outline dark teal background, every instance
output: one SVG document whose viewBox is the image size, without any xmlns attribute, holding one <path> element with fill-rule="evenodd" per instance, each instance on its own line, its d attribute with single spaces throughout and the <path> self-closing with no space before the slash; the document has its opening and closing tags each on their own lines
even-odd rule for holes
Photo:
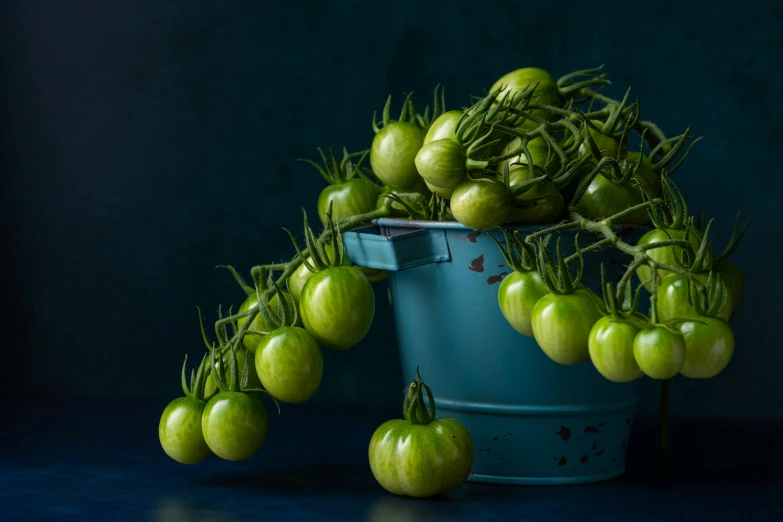
<svg viewBox="0 0 783 522">
<path fill-rule="evenodd" d="M 711 382 L 674 381 L 674 412 L 734 416 L 783 416 L 783 390 L 779 298 L 783 291 L 780 280 L 767 280 L 761 267 L 780 235 L 780 89 L 783 66 L 782 10 L 779 3 L 751 1 L 735 4 L 660 2 L 626 2 L 623 10 L 580 7 L 570 10 L 554 2 L 451 2 L 442 6 L 423 2 L 304 1 L 287 3 L 198 1 L 130 2 L 13 0 L 2 3 L 1 197 L 3 236 L 2 380 L 6 393 L 85 396 L 174 396 L 179 394 L 179 371 L 183 356 L 203 353 L 197 322 L 196 304 L 214 317 L 218 303 L 238 305 L 243 295 L 228 273 L 213 268 L 228 262 L 246 273 L 252 265 L 288 258 L 294 253 L 282 226 L 301 231 L 301 205 L 312 211 L 323 181 L 311 167 L 295 162 L 298 157 L 316 158 L 316 146 L 358 150 L 371 144 L 371 115 L 392 94 L 398 108 L 403 92 L 413 90 L 420 106 L 428 102 L 436 82 L 445 85 L 449 106 L 461 105 L 510 69 L 538 65 L 558 75 L 604 63 L 614 83 L 610 93 L 619 98 L 629 85 L 640 99 L 643 115 L 673 135 L 692 124 L 695 134 L 706 136 L 676 176 L 693 209 L 716 217 L 716 245 L 725 245 L 735 211 L 742 210 L 755 221 L 734 260 L 747 275 L 746 303 L 734 322 L 737 343 L 735 359 L 723 374 Z M 326 352 L 324 384 L 316 400 L 349 400 L 379 405 L 397 402 L 402 385 L 385 285 L 376 285 L 378 311 L 371 335 L 348 353 Z M 655 408 L 655 386 L 647 386 L 644 408 Z"/>
</svg>

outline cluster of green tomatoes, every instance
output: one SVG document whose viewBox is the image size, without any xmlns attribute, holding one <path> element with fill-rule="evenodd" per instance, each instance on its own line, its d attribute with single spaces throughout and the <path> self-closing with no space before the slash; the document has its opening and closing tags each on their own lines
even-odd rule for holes
<svg viewBox="0 0 783 522">
<path fill-rule="evenodd" d="M 609 83 L 600 68 L 574 72 L 557 79 L 540 68 L 521 68 L 505 75 L 466 107 L 446 111 L 443 89 L 436 88 L 433 106 L 419 114 L 408 95 L 397 120 L 391 118 L 391 97 L 386 102 L 380 123 L 373 114 L 371 148 L 338 157 L 321 153 L 322 164 L 308 160 L 328 183 L 317 200 L 318 215 L 324 230 L 317 238 L 304 218 L 305 250 L 292 237 L 297 254 L 291 261 L 254 267 L 252 285 L 227 266 L 247 296 L 236 313 L 219 310 L 213 343 L 201 326 L 207 353 L 187 380 L 187 359 L 181 373 L 184 396 L 169 403 L 160 419 L 159 437 L 166 454 L 181 463 L 199 463 L 213 455 L 238 462 L 258 452 L 267 434 L 267 412 L 260 398 L 265 394 L 278 403 L 301 404 L 318 392 L 323 370 L 322 348 L 346 350 L 360 342 L 371 326 L 376 303 L 371 283 L 385 278 L 385 272 L 352 265 L 345 253 L 341 234 L 382 217 L 456 221 L 477 231 L 501 230 L 506 248 L 492 235 L 512 270 L 498 288 L 499 310 L 518 332 L 533 337 L 553 362 L 574 364 L 591 360 L 598 372 L 611 381 L 626 382 L 646 376 L 665 381 L 679 374 L 692 378 L 711 378 L 727 367 L 735 344 L 728 320 L 742 302 L 743 284 L 741 272 L 727 260 L 745 231 L 735 233 L 723 254 L 714 255 L 709 239 L 711 221 L 706 225 L 689 215 L 685 199 L 670 178 L 688 155 L 689 130 L 670 139 L 653 123 L 640 117 L 638 102 L 611 99 L 601 92 Z M 404 419 L 386 422 L 374 433 L 369 446 L 370 467 L 379 483 L 393 493 L 424 497 L 452 490 L 468 478 L 474 457 L 470 434 L 458 420 L 435 417 L 435 400 L 419 376 L 410 386 L 403 407 Z M 626 272 L 615 286 L 604 280 L 601 297 L 581 284 L 585 255 L 606 248 L 616 248 L 631 257 Z M 579 230 L 595 236 L 597 241 L 567 257 L 560 252 L 561 232 Z M 616 235 L 618 226 L 648 226 L 648 230 L 634 246 Z M 637 310 L 644 289 L 651 297 L 648 315 Z M 518 230 L 525 225 L 538 225 L 537 231 L 522 238 Z M 547 245 L 558 236 L 555 257 Z M 639 148 L 630 145 L 635 135 Z"/>
</svg>

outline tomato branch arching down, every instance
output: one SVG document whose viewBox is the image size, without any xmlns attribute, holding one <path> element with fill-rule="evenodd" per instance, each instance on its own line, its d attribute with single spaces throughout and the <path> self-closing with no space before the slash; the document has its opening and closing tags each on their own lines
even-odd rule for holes
<svg viewBox="0 0 783 522">
<path fill-rule="evenodd" d="M 443 88 L 436 87 L 432 105 L 418 112 L 410 92 L 405 96 L 398 119 L 392 119 L 392 96 L 385 101 L 380 121 L 374 113 L 365 150 L 350 153 L 343 147 L 342 158 L 319 149 L 321 164 L 309 160 L 327 183 L 316 204 L 323 230 L 317 237 L 304 217 L 305 249 L 294 240 L 295 255 L 288 261 L 252 267 L 250 285 L 234 268 L 227 266 L 244 293 L 236 313 L 219 308 L 213 343 L 201 327 L 208 353 L 190 384 L 182 383 L 185 397 L 172 402 L 160 420 L 161 444 L 169 455 L 182 462 L 198 462 L 213 453 L 232 460 L 247 458 L 263 444 L 267 417 L 260 396 L 290 404 L 306 401 L 316 393 L 321 381 L 323 348 L 345 350 L 359 344 L 371 326 L 376 298 L 371 284 L 384 278 L 386 273 L 352 265 L 344 250 L 341 233 L 365 226 L 380 217 L 457 222 L 477 230 L 500 229 L 505 246 L 492 235 L 512 271 L 498 287 L 498 310 L 521 335 L 533 337 L 555 364 L 593 364 L 599 373 L 611 381 L 626 382 L 647 376 L 663 381 L 661 448 L 665 447 L 668 406 L 668 380 L 679 374 L 689 378 L 712 378 L 728 366 L 735 347 L 729 319 L 740 309 L 745 285 L 739 268 L 728 260 L 747 230 L 737 222 L 727 248 L 718 256 L 709 240 L 712 222 L 690 216 L 686 200 L 671 176 L 681 168 L 695 143 L 690 127 L 672 137 L 643 115 L 629 88 L 619 100 L 603 93 L 610 83 L 602 67 L 577 71 L 556 78 L 544 69 L 529 67 L 514 70 L 493 81 L 485 95 L 471 98 L 464 108 L 447 108 Z M 600 295 L 581 284 L 581 274 L 592 253 L 610 247 L 628 256 L 627 269 L 615 285 L 603 281 Z M 567 257 L 559 249 L 566 230 L 594 239 Z M 620 238 L 616 228 L 631 225 L 650 228 L 634 246 Z M 514 228 L 519 225 L 537 225 L 541 229 L 522 238 Z M 644 290 L 649 294 L 649 313 L 639 310 Z M 235 421 L 235 434 L 215 428 Z M 406 488 L 383 484 L 398 494 Z M 241 428 L 243 418 L 253 425 Z"/>
</svg>

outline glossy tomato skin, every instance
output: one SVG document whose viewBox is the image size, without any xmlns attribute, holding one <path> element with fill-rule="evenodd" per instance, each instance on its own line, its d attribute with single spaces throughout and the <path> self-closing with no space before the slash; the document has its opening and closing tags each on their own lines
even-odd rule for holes
<svg viewBox="0 0 783 522">
<path fill-rule="evenodd" d="M 616 184 L 601 174 L 597 174 L 577 203 L 576 208 L 584 216 L 591 219 L 600 219 L 609 217 L 626 209 L 644 202 L 641 191 L 631 182 L 621 185 Z M 641 209 L 623 217 L 618 224 L 641 225 L 648 224 L 650 220 L 646 209 Z"/>
<path fill-rule="evenodd" d="M 214 454 L 225 460 L 236 461 L 246 460 L 255 454 L 261 447 L 266 437 L 268 426 L 268 419 L 266 409 L 258 397 L 239 392 L 224 391 L 219 393 L 209 400 L 204 410 L 202 418 L 202 428 L 205 441 Z"/>
<path fill-rule="evenodd" d="M 409 187 L 400 188 L 394 187 L 385 187 L 377 199 L 376 205 L 376 209 L 380 209 L 386 206 L 390 207 L 391 211 L 390 217 L 409 218 L 409 214 L 400 203 L 393 201 L 386 197 L 387 194 L 410 195 L 419 194 L 429 202 L 432 195 L 430 190 L 423 179 L 419 178 L 414 184 Z"/>
<path fill-rule="evenodd" d="M 247 350 L 240 349 L 235 352 L 237 363 L 237 367 L 240 377 L 242 374 L 247 363 L 248 380 L 247 378 L 246 388 L 251 388 L 255 389 L 260 387 L 261 383 L 255 369 L 253 354 Z M 218 389 L 211 371 L 206 377 L 204 391 L 204 398 L 209 399 L 217 393 Z M 222 356 L 222 364 L 228 365 L 230 356 L 228 352 Z M 221 362 L 216 360 L 216 366 L 220 371 Z M 226 366 L 226 374 L 229 371 L 228 366 Z"/>
<path fill-rule="evenodd" d="M 372 143 L 370 155 L 370 161 L 374 174 L 386 185 L 397 187 L 405 187 L 414 184 L 419 176 L 415 163 L 416 156 L 423 144 L 424 133 L 420 127 L 408 122 L 394 121 L 383 127 L 375 136 Z"/>
<path fill-rule="evenodd" d="M 657 298 L 656 307 L 660 321 L 665 322 L 672 319 L 678 319 L 695 313 L 694 309 L 688 301 L 688 288 L 689 282 L 684 276 L 674 273 L 670 273 L 663 277 L 660 281 Z M 722 319 L 728 321 L 732 313 L 732 296 L 728 292 L 726 305 L 716 314 Z M 694 275 L 702 284 L 706 284 L 708 279 L 708 274 L 699 273 Z M 694 294 L 696 289 L 692 287 Z"/>
<path fill-rule="evenodd" d="M 679 373 L 686 377 L 702 379 L 711 378 L 722 372 L 730 362 L 733 354 L 735 341 L 732 329 L 727 322 L 719 318 L 703 316 L 688 316 L 686 321 L 680 323 L 679 328 L 684 340 L 686 350 L 684 363 Z"/>
<path fill-rule="evenodd" d="M 512 71 L 504 75 L 494 83 L 489 92 L 500 91 L 501 86 L 505 87 L 499 94 L 500 100 L 507 91 L 517 92 L 536 85 L 531 104 L 548 105 L 559 107 L 563 106 L 563 99 L 559 93 L 556 80 L 550 73 L 542 69 L 533 67 L 527 67 Z M 541 109 L 528 111 L 533 115 L 546 119 L 550 119 L 554 116 L 551 112 Z M 525 120 L 519 127 L 525 130 L 532 130 L 539 125 L 529 120 Z"/>
<path fill-rule="evenodd" d="M 288 285 L 290 292 L 295 302 L 298 303 L 300 299 L 301 293 L 305 283 L 310 278 L 313 273 L 307 267 L 303 262 L 289 278 Z M 334 247 L 332 243 L 324 245 L 324 249 L 330 262 L 334 261 Z M 349 257 L 344 253 L 342 261 L 342 266 L 352 266 L 352 263 Z M 307 260 L 312 266 L 312 257 L 308 256 Z"/>
<path fill-rule="evenodd" d="M 665 380 L 674 377 L 682 368 L 685 358 L 686 349 L 683 337 L 660 326 L 653 326 L 641 330 L 635 337 L 633 345 L 634 358 L 644 374 L 655 379 Z"/>
<path fill-rule="evenodd" d="M 455 136 L 456 125 L 464 113 L 460 110 L 452 110 L 444 113 L 432 122 L 424 137 L 423 144 L 442 139 L 453 139 Z"/>
<path fill-rule="evenodd" d="M 202 432 L 202 416 L 206 403 L 198 399 L 187 397 L 181 397 L 170 402 L 164 410 L 159 423 L 159 439 L 162 447 L 167 455 L 176 461 L 183 464 L 195 464 L 205 461 L 212 453 L 204 439 Z"/>
<path fill-rule="evenodd" d="M 513 328 L 527 337 L 534 337 L 531 322 L 531 316 L 533 308 L 538 300 L 549 292 L 542 278 L 538 272 L 534 270 L 527 272 L 513 271 L 502 280 L 498 289 L 498 301 L 501 311 L 506 319 Z"/>
<path fill-rule="evenodd" d="M 317 204 L 318 214 L 323 226 L 327 225 L 327 214 L 330 204 L 332 205 L 332 219 L 336 221 L 348 217 L 368 213 L 375 209 L 376 202 L 378 195 L 378 190 L 376 186 L 362 178 L 356 177 L 341 183 L 330 185 L 323 189 L 319 196 Z"/>
<path fill-rule="evenodd" d="M 273 328 L 264 320 L 263 316 L 260 312 L 257 313 L 248 329 L 263 332 L 269 331 Z M 256 347 L 262 336 L 255 334 L 248 334 L 243 339 L 243 345 L 249 351 L 254 352 Z M 250 294 L 240 306 L 238 313 L 244 312 L 252 308 L 257 306 L 256 294 Z M 268 301 L 269 307 L 276 312 L 278 304 L 278 295 L 274 294 Z M 294 305 L 293 297 L 288 292 L 283 292 L 286 301 L 290 307 Z M 237 319 L 238 326 L 241 328 L 246 321 L 246 318 Z"/>
<path fill-rule="evenodd" d="M 463 181 L 467 175 L 466 164 L 466 152 L 463 146 L 452 139 L 442 139 L 428 143 L 420 149 L 415 159 L 416 168 L 424 180 L 431 185 L 442 188 L 448 188 L 455 187 Z"/>
<path fill-rule="evenodd" d="M 669 240 L 685 240 L 686 232 L 685 228 L 679 229 L 654 229 L 644 234 L 637 243 L 638 246 L 646 245 Z M 682 253 L 682 249 L 678 247 L 661 247 L 647 250 L 647 254 L 656 261 L 680 268 L 683 268 L 679 259 Z M 693 250 L 694 254 L 698 251 L 703 235 L 694 228 L 690 228 L 687 239 Z M 644 265 L 637 269 L 637 275 L 647 289 L 651 291 L 651 274 L 648 266 Z M 713 255 L 711 249 L 708 249 L 705 261 L 705 270 L 709 270 L 713 263 Z M 662 269 L 658 269 L 659 282 L 670 271 Z"/>
<path fill-rule="evenodd" d="M 403 419 L 387 421 L 376 430 L 371 439 L 368 452 L 370 465 L 373 474 L 380 485 L 393 494 L 417 497 L 428 497 L 453 491 L 465 482 L 471 471 L 474 457 L 472 440 L 468 431 L 462 423 L 452 418 L 438 418 L 427 424 L 414 425 Z"/>
<path fill-rule="evenodd" d="M 372 286 L 364 275 L 353 267 L 330 267 L 313 275 L 304 285 L 300 301 L 300 313 L 305 328 L 316 340 L 321 345 L 332 349 L 347 350 L 364 338 L 371 325 L 375 309 L 375 301 Z"/>
<path fill-rule="evenodd" d="M 266 335 L 259 344 L 255 354 L 255 368 L 264 387 L 271 395 L 280 401 L 294 404 L 301 403 L 314 396 L 320 385 L 323 372 L 323 358 L 321 350 L 314 338 L 304 328 L 294 327 L 282 327 Z"/>
<path fill-rule="evenodd" d="M 522 194 L 516 197 L 517 201 L 528 201 L 543 196 L 548 196 L 545 200 L 534 207 L 524 208 L 512 207 L 507 220 L 510 223 L 539 224 L 556 222 L 563 215 L 565 208 L 565 201 L 562 195 L 555 185 L 550 180 L 544 180 Z M 519 166 L 509 169 L 509 181 L 511 188 L 515 185 L 531 179 L 529 168 L 525 166 Z"/>
<path fill-rule="evenodd" d="M 594 324 L 602 317 L 594 299 L 587 290 L 577 289 L 571 294 L 548 294 L 542 297 L 534 306 L 531 318 L 532 329 L 537 342 L 546 355 L 558 363 L 568 365 L 580 363 L 589 359 L 588 337 Z"/>
<path fill-rule="evenodd" d="M 634 357 L 633 346 L 634 340 L 640 329 L 637 323 L 609 316 L 605 316 L 598 320 L 594 325 L 589 334 L 588 345 L 590 357 L 598 372 L 604 377 L 612 382 L 625 383 L 641 378 L 643 374 Z"/>
<path fill-rule="evenodd" d="M 512 208 L 512 196 L 509 188 L 497 179 L 487 178 L 467 179 L 458 185 L 451 197 L 451 210 L 453 215 L 461 224 L 477 230 L 484 229 L 490 229 L 501 225 L 507 221 Z"/>
<path fill-rule="evenodd" d="M 734 264 L 724 260 L 715 262 L 713 269 L 720 275 L 730 294 L 731 298 L 731 311 L 732 315 L 737 313 L 741 306 L 744 296 L 744 288 L 745 284 L 743 275 L 740 269 Z"/>
</svg>

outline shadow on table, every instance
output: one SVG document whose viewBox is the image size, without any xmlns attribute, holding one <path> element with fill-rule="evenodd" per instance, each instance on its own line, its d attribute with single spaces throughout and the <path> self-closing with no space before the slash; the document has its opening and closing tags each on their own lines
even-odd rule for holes
<svg viewBox="0 0 783 522">
<path fill-rule="evenodd" d="M 729 421 L 717 419 L 678 419 L 672 426 L 669 436 L 669 464 L 668 479 L 662 480 L 657 473 L 657 425 L 654 419 L 646 419 L 635 425 L 628 457 L 628 473 L 621 480 L 626 483 L 659 486 L 673 485 L 706 486 L 763 484 L 780 483 L 782 479 L 779 471 L 783 466 L 783 451 L 779 442 L 783 429 L 783 422 L 753 419 L 738 419 Z"/>
<path fill-rule="evenodd" d="M 224 475 L 213 475 L 202 478 L 198 481 L 199 486 L 216 487 L 239 488 L 297 493 L 364 493 L 381 491 L 372 474 L 367 464 L 332 464 L 320 463 L 316 465 L 303 465 L 270 469 L 251 475 L 230 474 Z"/>
</svg>

